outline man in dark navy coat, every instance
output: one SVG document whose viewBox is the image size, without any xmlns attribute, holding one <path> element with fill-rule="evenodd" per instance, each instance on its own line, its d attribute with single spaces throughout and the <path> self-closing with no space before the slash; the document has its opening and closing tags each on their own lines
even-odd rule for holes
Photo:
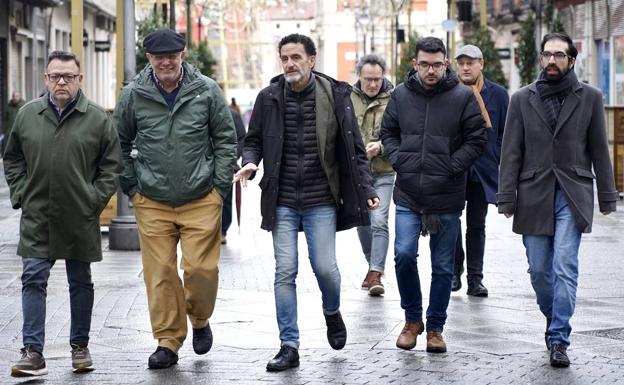
<svg viewBox="0 0 624 385">
<path fill-rule="evenodd" d="M 455 261 L 452 291 L 458 291 L 461 287 L 461 275 L 463 271 L 464 255 L 467 263 L 467 294 L 479 297 L 488 297 L 488 289 L 482 284 L 483 276 L 483 267 L 485 243 L 485 221 L 488 209 L 488 204 L 495 204 L 498 185 L 498 169 L 503 135 L 509 99 L 507 91 L 499 85 L 485 78 L 482 72 L 484 63 L 482 51 L 475 45 L 465 45 L 457 51 L 455 56 L 457 65 L 457 72 L 460 82 L 471 88 L 478 102 L 487 127 L 487 143 L 484 154 L 473 164 L 468 173 L 466 189 L 466 249 L 465 254 L 462 242 L 461 230 L 459 233 L 455 253 Z"/>
</svg>

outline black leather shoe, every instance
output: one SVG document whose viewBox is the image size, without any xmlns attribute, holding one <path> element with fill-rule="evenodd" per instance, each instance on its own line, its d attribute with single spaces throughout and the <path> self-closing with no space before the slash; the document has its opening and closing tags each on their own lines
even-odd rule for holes
<svg viewBox="0 0 624 385">
<path fill-rule="evenodd" d="M 327 335 L 328 341 L 330 345 L 333 349 L 338 350 L 342 349 L 346 345 L 347 334 L 346 327 L 339 311 L 335 315 L 325 315 L 326 322 L 327 328 Z"/>
<path fill-rule="evenodd" d="M 480 280 L 476 280 L 478 281 L 468 281 L 468 285 L 467 294 L 471 296 L 480 297 L 488 297 L 488 289 L 484 286 Z"/>
<path fill-rule="evenodd" d="M 159 346 L 153 354 L 149 357 L 148 364 L 149 369 L 162 369 L 167 368 L 178 363 L 178 355 L 174 352 L 168 348 Z"/>
<path fill-rule="evenodd" d="M 276 356 L 268 362 L 266 367 L 267 371 L 281 371 L 299 366 L 299 357 L 298 350 L 292 347 L 288 346 L 282 346 L 280 350 Z"/>
<path fill-rule="evenodd" d="M 553 343 L 551 347 L 550 356 L 550 365 L 554 367 L 562 368 L 569 367 L 570 361 L 567 355 L 567 348 L 563 345 L 559 343 Z"/>
<path fill-rule="evenodd" d="M 213 343 L 213 335 L 209 323 L 206 327 L 198 329 L 193 328 L 193 348 L 195 353 L 199 355 L 203 355 L 210 351 Z"/>
<path fill-rule="evenodd" d="M 453 291 L 457 291 L 461 289 L 462 285 L 461 281 L 461 277 L 458 275 L 453 275 L 452 282 L 451 290 Z"/>
</svg>

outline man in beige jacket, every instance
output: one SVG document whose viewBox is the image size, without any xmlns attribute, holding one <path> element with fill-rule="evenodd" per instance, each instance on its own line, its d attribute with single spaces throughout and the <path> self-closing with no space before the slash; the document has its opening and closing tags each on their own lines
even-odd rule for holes
<svg viewBox="0 0 624 385">
<path fill-rule="evenodd" d="M 374 187 L 380 199 L 380 209 L 369 211 L 371 225 L 357 227 L 358 234 L 364 255 L 368 264 L 368 270 L 361 287 L 374 297 L 385 293 L 381 278 L 384 271 L 389 242 L 388 217 L 394 181 L 394 171 L 385 154 L 379 136 L 382 118 L 394 87 L 392 83 L 385 78 L 386 64 L 385 59 L 373 54 L 362 56 L 356 66 L 356 73 L 359 78 L 353 87 L 351 98 L 361 135 L 364 143 L 374 179 Z"/>
</svg>

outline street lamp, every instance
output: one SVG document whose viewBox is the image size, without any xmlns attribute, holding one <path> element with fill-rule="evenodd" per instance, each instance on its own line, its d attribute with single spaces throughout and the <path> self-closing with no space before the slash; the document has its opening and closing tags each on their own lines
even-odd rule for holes
<svg viewBox="0 0 624 385">
<path fill-rule="evenodd" d="M 368 26 L 370 22 L 370 18 L 367 9 L 364 9 L 360 11 L 356 9 L 356 23 L 359 24 L 362 30 L 363 38 L 363 54 L 366 55 L 367 51 L 366 45 L 367 39 L 367 32 Z"/>
</svg>

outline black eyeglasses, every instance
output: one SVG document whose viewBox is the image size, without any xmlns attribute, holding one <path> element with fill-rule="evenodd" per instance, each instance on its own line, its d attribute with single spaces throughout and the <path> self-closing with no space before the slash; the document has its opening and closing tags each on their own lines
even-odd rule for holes
<svg viewBox="0 0 624 385">
<path fill-rule="evenodd" d="M 47 77 L 50 82 L 57 83 L 59 82 L 62 77 L 64 81 L 64 82 L 69 84 L 75 82 L 73 81 L 81 75 L 79 74 L 46 74 Z"/>
<path fill-rule="evenodd" d="M 563 52 L 553 52 L 545 51 L 540 53 L 541 58 L 546 61 L 550 61 L 551 58 L 554 57 L 556 61 L 563 61 L 570 56 Z"/>
<path fill-rule="evenodd" d="M 417 65 L 420 71 L 428 71 L 430 67 L 437 71 L 441 70 L 444 67 L 445 63 L 441 62 L 432 63 L 422 62 L 418 62 Z"/>
</svg>

